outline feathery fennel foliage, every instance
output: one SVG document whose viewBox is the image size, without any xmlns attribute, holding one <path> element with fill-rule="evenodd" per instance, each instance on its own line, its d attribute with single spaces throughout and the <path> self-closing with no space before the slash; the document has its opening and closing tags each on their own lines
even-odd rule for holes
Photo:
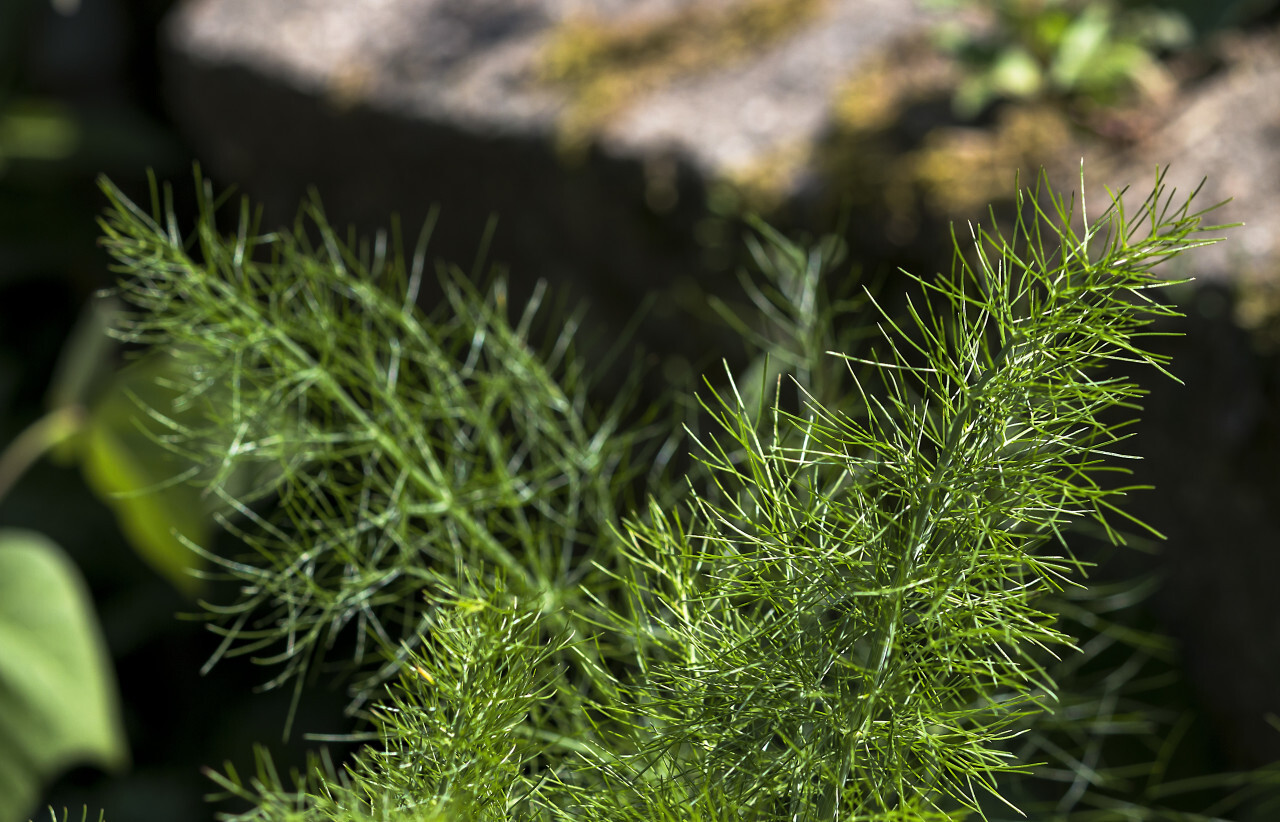
<svg viewBox="0 0 1280 822">
<path fill-rule="evenodd" d="M 204 409 L 204 428 L 172 427 L 171 445 L 193 458 L 191 477 L 227 502 L 226 522 L 254 553 L 217 561 L 242 584 L 239 601 L 214 607 L 230 653 L 262 653 L 297 685 L 339 634 L 356 635 L 357 698 L 386 694 L 367 714 L 379 738 L 340 771 L 321 761 L 290 788 L 265 760 L 257 777 L 215 776 L 227 793 L 252 802 L 240 820 L 524 819 L 679 820 L 954 820 L 981 814 L 1033 765 L 1014 752 L 1059 705 L 1054 667 L 1076 650 L 1054 606 L 1084 575 L 1064 536 L 1073 523 L 1091 521 L 1122 542 L 1118 453 L 1141 393 L 1126 371 L 1166 364 L 1141 346 L 1152 321 L 1177 312 L 1154 297 L 1153 266 L 1205 242 L 1199 214 L 1157 184 L 1151 196 L 1130 213 L 1118 197 L 1095 219 L 1046 188 L 1025 193 L 1012 231 L 978 227 L 949 275 L 915 280 L 904 312 L 823 297 L 834 244 L 805 251 L 763 226 L 754 252 L 765 278 L 753 291 L 765 325 L 737 322 L 790 376 L 786 394 L 773 366 L 756 367 L 759 384 L 708 381 L 682 500 L 661 486 L 635 511 L 626 502 L 662 429 L 627 425 L 626 398 L 600 409 L 573 351 L 573 324 L 536 343 L 537 298 L 512 320 L 501 281 L 483 291 L 453 269 L 440 270 L 444 301 L 425 317 L 415 308 L 425 248 L 406 259 L 396 236 L 369 244 L 341 243 L 313 201 L 292 231 L 260 234 L 245 205 L 232 232 L 220 233 L 207 183 L 196 233 L 184 240 L 159 196 L 148 214 L 109 185 L 104 241 L 124 277 L 117 293 L 133 310 L 118 332 L 127 340 L 167 346 L 188 365 L 179 403 Z M 870 307 L 879 325 L 869 354 L 847 347 L 849 318 Z M 232 479 L 247 468 L 260 484 L 247 496 Z"/>
<path fill-rule="evenodd" d="M 878 385 L 856 380 L 857 414 L 809 401 L 801 415 L 745 405 L 736 389 L 709 392 L 707 407 L 722 435 L 699 443 L 712 488 L 694 489 L 686 516 L 653 508 L 627 525 L 639 615 L 631 628 L 650 642 L 648 674 L 636 687 L 637 701 L 661 730 L 646 739 L 632 783 L 645 786 L 644 774 L 695 774 L 771 818 L 869 818 L 884 812 L 942 813 L 957 807 L 977 809 L 1002 772 L 1027 770 L 1007 746 L 1026 719 L 1052 707 L 1056 689 L 1045 664 L 1072 644 L 1044 605 L 1044 595 L 1074 583 L 1081 570 L 1061 535 L 1073 520 L 1092 517 L 1116 540 L 1117 499 L 1130 489 L 1103 484 L 1125 428 L 1101 415 L 1117 407 L 1135 408 L 1138 386 L 1105 367 L 1117 362 L 1163 368 L 1162 360 L 1139 347 L 1146 324 L 1175 310 L 1150 298 L 1151 266 L 1201 241 L 1191 237 L 1200 217 L 1156 194 L 1133 217 L 1116 208 L 1077 235 L 1068 202 L 1025 197 L 1023 216 L 1007 237 L 994 228 L 977 230 L 974 261 L 958 255 L 951 276 L 917 280 L 922 292 L 908 300 L 906 319 L 884 315 L 879 350 L 869 358 L 833 355 L 876 370 Z"/>
<path fill-rule="evenodd" d="M 360 674 L 351 687 L 356 704 L 402 667 L 401 645 L 415 646 L 431 619 L 421 594 L 447 589 L 467 572 L 502 571 L 512 592 L 536 604 L 560 629 L 590 614 L 580 592 L 609 584 L 597 570 L 630 480 L 629 452 L 636 434 L 622 427 L 627 394 L 604 410 L 587 403 L 587 376 L 571 351 L 578 319 L 570 317 L 541 347 L 530 340 L 540 309 L 538 296 L 512 321 L 501 279 L 483 293 L 456 268 L 439 272 L 444 299 L 426 318 L 414 306 L 423 279 L 428 224 L 411 259 L 401 253 L 399 231 L 358 247 L 340 242 L 315 201 L 304 207 L 293 230 L 260 235 L 244 202 L 231 235 L 221 236 L 215 224 L 218 204 L 203 181 L 200 225 L 189 240 L 182 237 L 156 191 L 148 214 L 104 183 L 112 207 L 103 223 L 105 245 L 128 276 L 118 293 L 135 310 L 119 330 L 125 340 L 164 346 L 187 367 L 177 406 L 203 410 L 206 425 L 194 430 L 161 408 L 149 412 L 172 432 L 165 441 L 192 461 L 191 480 L 227 504 L 225 524 L 255 552 L 248 558 L 213 560 L 242 584 L 238 602 L 211 605 L 228 654 L 254 653 L 281 667 L 271 686 L 291 680 L 300 689 L 311 664 L 346 630 Z M 557 693 L 569 703 L 562 721 L 573 728 L 584 684 L 564 681 Z M 259 483 L 248 495 L 239 493 L 247 474 Z"/>
</svg>

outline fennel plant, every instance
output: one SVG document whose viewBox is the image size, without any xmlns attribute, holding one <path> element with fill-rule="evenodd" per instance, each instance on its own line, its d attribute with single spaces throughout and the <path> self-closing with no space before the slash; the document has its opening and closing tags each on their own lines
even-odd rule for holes
<svg viewBox="0 0 1280 822">
<path fill-rule="evenodd" d="M 1067 531 L 1088 522 L 1117 544 L 1136 523 L 1124 515 L 1123 443 L 1142 394 L 1130 371 L 1167 365 L 1142 345 L 1176 309 L 1158 298 L 1154 266 L 1206 242 L 1201 214 L 1160 184 L 1132 210 L 1116 195 L 1100 215 L 1042 185 L 1021 195 L 1013 228 L 974 227 L 948 274 L 911 280 L 902 312 L 871 295 L 837 300 L 830 284 L 839 244 L 800 247 L 761 223 L 750 247 L 760 274 L 747 283 L 754 316 L 717 306 L 762 355 L 747 372 L 709 375 L 681 442 L 663 410 L 637 411 L 634 391 L 602 402 L 576 340 L 581 319 L 546 311 L 541 287 L 526 305 L 512 305 L 501 277 L 484 284 L 442 265 L 433 309 L 421 311 L 428 231 L 408 254 L 397 229 L 368 241 L 339 238 L 313 200 L 290 230 L 261 232 L 247 203 L 220 228 L 221 201 L 199 178 L 201 211 L 194 233 L 182 234 L 160 190 L 148 211 L 105 182 L 104 244 L 121 274 L 122 340 L 165 349 L 182 364 L 175 407 L 147 409 L 192 468 L 174 481 L 193 482 L 224 503 L 223 524 L 245 544 L 244 555 L 209 558 L 240 587 L 236 601 L 209 605 L 225 654 L 253 654 L 278 670 L 271 684 L 304 687 L 336 642 L 346 649 L 352 704 L 377 739 L 340 767 L 321 755 L 295 782 L 284 781 L 264 755 L 257 775 L 213 774 L 225 795 L 248 802 L 235 820 L 951 820 L 999 817 L 1037 768 L 1025 746 L 1065 723 L 1057 674 L 1079 649 L 1068 618 L 1092 601 Z M 1100 762 L 1072 771 L 1045 818 L 1089 818 L 1108 788 Z"/>
</svg>

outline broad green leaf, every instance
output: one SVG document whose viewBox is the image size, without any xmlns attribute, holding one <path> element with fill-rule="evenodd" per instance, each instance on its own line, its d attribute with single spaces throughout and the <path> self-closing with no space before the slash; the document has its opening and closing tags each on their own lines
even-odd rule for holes
<svg viewBox="0 0 1280 822">
<path fill-rule="evenodd" d="M 207 544 L 211 526 L 208 503 L 193 486 L 178 480 L 186 465 L 154 438 L 164 432 L 159 423 L 146 415 L 146 407 L 163 410 L 171 405 L 172 393 L 163 387 L 165 373 L 171 366 L 169 357 L 152 357 L 123 370 L 91 411 L 78 446 L 83 471 L 90 486 L 114 511 L 121 529 L 139 555 L 180 590 L 192 596 L 198 589 L 201 581 L 190 572 L 200 566 L 202 559 L 182 542 L 179 535 L 198 545 Z"/>
<path fill-rule="evenodd" d="M 110 770 L 124 767 L 128 758 L 113 674 L 87 592 L 76 568 L 57 545 L 39 533 L 4 529 L 0 533 L 0 822 L 19 822 L 28 818 L 44 784 L 60 771 L 76 763 L 90 763 Z"/>
<path fill-rule="evenodd" d="M 115 344 L 106 333 L 117 307 L 107 299 L 90 305 L 63 349 L 49 393 L 48 404 L 55 409 L 73 409 L 79 430 L 76 436 L 47 444 L 51 457 L 63 462 L 79 461 L 90 486 L 114 511 L 122 531 L 140 557 L 187 595 L 196 594 L 200 580 L 190 572 L 200 565 L 200 557 L 184 545 L 177 534 L 203 545 L 211 528 L 207 504 L 193 487 L 174 480 L 187 465 L 156 441 L 165 432 L 162 424 L 146 414 L 149 407 L 165 414 L 172 406 L 173 392 L 164 387 L 174 359 L 157 354 L 119 370 L 113 367 Z"/>
</svg>

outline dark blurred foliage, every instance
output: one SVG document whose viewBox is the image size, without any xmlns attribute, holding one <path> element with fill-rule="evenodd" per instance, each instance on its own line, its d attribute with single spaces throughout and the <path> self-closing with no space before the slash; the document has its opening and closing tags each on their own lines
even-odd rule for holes
<svg viewBox="0 0 1280 822">
<path fill-rule="evenodd" d="M 0 0 L 0 448 L 45 411 L 45 397 L 62 345 L 95 292 L 111 283 L 97 240 L 96 218 L 104 204 L 94 180 L 102 172 L 145 202 L 147 168 L 162 178 L 180 182 L 190 176 L 192 158 L 165 115 L 157 66 L 157 32 L 172 0 L 82 0 L 78 3 L 43 0 Z M 277 748 L 283 765 L 300 764 L 307 742 L 296 734 L 288 747 L 280 744 L 290 693 L 254 693 L 269 674 L 244 659 L 226 660 L 202 678 L 200 668 L 218 644 L 200 621 L 175 617 L 200 610 L 140 559 L 120 534 L 110 509 L 89 491 L 78 469 L 46 459 L 34 467 L 0 503 L 0 526 L 28 527 L 51 536 L 72 556 L 88 581 L 117 671 L 133 765 L 125 775 L 107 775 L 86 767 L 65 774 L 47 793 L 46 801 L 76 819 L 83 804 L 113 820 L 168 822 L 211 819 L 216 809 L 203 801 L 212 786 L 199 769 L 232 760 L 250 770 L 255 742 Z M 349 731 L 340 691 L 321 687 L 301 705 L 296 727 L 318 732 Z"/>
<path fill-rule="evenodd" d="M 1203 36 L 1225 29 L 1250 26 L 1275 17 L 1280 8 L 1278 0 L 1155 0 L 1128 0 L 1127 6 L 1147 6 L 1173 10 L 1183 14 L 1196 32 Z"/>
</svg>

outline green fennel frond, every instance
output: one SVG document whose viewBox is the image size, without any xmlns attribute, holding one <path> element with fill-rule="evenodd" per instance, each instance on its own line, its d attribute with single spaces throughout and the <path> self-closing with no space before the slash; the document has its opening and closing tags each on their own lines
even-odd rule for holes
<svg viewBox="0 0 1280 822">
<path fill-rule="evenodd" d="M 287 789 L 266 759 L 261 760 L 259 776 L 246 782 L 232 770 L 213 777 L 230 796 L 254 801 L 256 809 L 234 818 L 246 822 L 294 818 L 310 820 L 446 819 L 501 820 L 534 805 L 546 776 L 537 776 L 538 763 L 557 748 L 554 737 L 527 733 L 530 727 L 544 727 L 541 706 L 553 693 L 554 658 L 570 646 L 568 639 L 544 636 L 545 617 L 504 592 L 500 580 L 488 596 L 478 598 L 479 581 L 471 579 L 465 591 L 435 596 L 429 604 L 429 644 L 407 653 L 402 675 L 388 685 L 386 697 L 370 714 L 380 744 L 363 749 L 339 776 L 330 762 L 318 761 L 294 789 Z"/>
<path fill-rule="evenodd" d="M 246 202 L 228 232 L 220 233 L 216 214 L 221 203 L 198 177 L 200 219 L 190 239 L 182 236 L 159 191 L 148 214 L 103 180 L 110 207 L 102 223 L 104 244 L 124 276 L 117 293 L 130 310 L 117 331 L 126 341 L 164 346 L 181 362 L 178 409 L 148 411 L 170 430 L 164 441 L 202 470 L 194 480 L 226 504 L 225 525 L 252 549 L 245 557 L 212 559 L 241 584 L 237 602 L 211 605 L 227 653 L 256 653 L 281 668 L 271 684 L 302 682 L 309 666 L 345 632 L 362 676 L 352 688 L 360 701 L 403 668 L 399 660 L 431 626 L 424 596 L 452 588 L 468 572 L 483 567 L 500 571 L 513 595 L 530 602 L 568 631 L 584 586 L 600 593 L 609 581 L 595 569 L 610 566 L 611 528 L 633 478 L 630 449 L 641 435 L 624 423 L 629 397 L 624 391 L 609 408 L 593 405 L 587 372 L 573 353 L 577 321 L 572 317 L 539 342 L 542 288 L 514 319 L 501 278 L 482 291 L 455 268 L 439 268 L 439 304 L 426 316 L 416 306 L 423 285 L 428 225 L 412 257 L 402 253 L 398 231 L 361 244 L 341 242 L 314 200 L 303 208 L 292 230 L 261 234 Z M 172 411 L 194 407 L 203 413 L 203 427 L 184 427 Z M 582 684 L 565 682 L 557 693 L 572 704 L 581 698 Z"/>
<path fill-rule="evenodd" d="M 1132 488 L 1106 486 L 1128 422 L 1113 419 L 1115 409 L 1134 409 L 1141 390 L 1113 364 L 1165 365 L 1140 345 L 1151 321 L 1177 312 L 1152 297 L 1154 264 L 1201 244 L 1200 216 L 1157 189 L 1133 217 L 1120 201 L 1077 234 L 1071 201 L 1046 192 L 1027 192 L 1020 202 L 1022 216 L 1008 236 L 993 228 L 975 229 L 972 257 L 958 253 L 950 276 L 920 279 L 903 318 L 882 313 L 878 354 L 866 358 L 833 351 L 854 368 L 871 367 L 879 382 L 855 379 L 856 412 L 830 408 L 811 398 L 803 414 L 747 405 L 736 385 L 709 390 L 705 405 L 720 429 L 699 442 L 710 486 L 694 490 L 687 513 L 673 514 L 656 507 L 627 523 L 630 559 L 637 569 L 634 629 L 654 657 L 634 687 L 635 705 L 655 730 L 640 742 L 631 782 L 662 794 L 670 781 L 714 784 L 768 819 L 890 819 L 902 812 L 978 811 L 1005 772 L 1027 772 L 1030 763 L 1013 758 L 1010 744 L 1031 718 L 1053 709 L 1058 693 L 1046 664 L 1072 647 L 1044 596 L 1078 582 L 1082 569 L 1062 535 L 1073 522 L 1090 517 L 1117 541 L 1118 499 Z"/>
<path fill-rule="evenodd" d="M 1069 529 L 1088 523 L 1119 544 L 1137 523 L 1123 513 L 1123 448 L 1143 394 L 1128 371 L 1167 365 L 1143 344 L 1176 309 L 1157 299 L 1155 265 L 1206 242 L 1201 216 L 1156 182 L 1152 195 L 1130 213 L 1117 195 L 1099 218 L 1044 186 L 1023 193 L 1012 228 L 974 227 L 948 275 L 913 277 L 901 312 L 879 294 L 838 301 L 823 290 L 838 244 L 801 248 L 761 224 L 753 253 L 764 278 L 747 289 L 760 323 L 720 310 L 766 356 L 748 374 L 706 380 L 685 488 L 651 488 L 647 506 L 629 503 L 655 443 L 675 440 L 617 402 L 601 407 L 574 352 L 572 323 L 540 344 L 538 299 L 512 320 L 501 281 L 482 289 L 451 268 L 440 270 L 441 304 L 427 315 L 417 309 L 424 247 L 406 258 L 397 239 L 341 243 L 313 201 L 290 232 L 259 233 L 246 205 L 230 233 L 218 233 L 215 199 L 202 182 L 201 219 L 190 241 L 180 235 L 160 196 L 147 214 L 109 186 L 104 242 L 124 276 L 117 295 L 133 309 L 119 333 L 130 341 L 168 346 L 187 366 L 178 404 L 203 410 L 198 430 L 161 408 L 149 412 L 171 428 L 166 443 L 192 459 L 197 480 L 228 505 L 225 521 L 251 552 L 217 561 L 241 586 L 237 602 L 216 606 L 228 653 L 266 652 L 297 685 L 338 636 L 351 634 L 377 740 L 341 769 L 321 758 L 289 788 L 264 757 L 256 776 L 214 775 L 226 794 L 252 803 L 241 822 L 507 819 L 945 822 L 1019 814 L 1009 803 L 1041 758 L 1072 762 L 1056 739 L 1141 730 L 1130 714 L 1100 714 L 1075 726 L 1061 708 L 1081 704 L 1058 684 L 1078 655 L 1076 625 L 1097 625 L 1106 611 L 1082 584 L 1087 566 L 1069 548 Z M 1063 818 L 1090 805 L 1109 778 L 1102 768 L 1064 776 Z M 1162 647 L 1116 628 L 1111 635 L 1155 657 Z M 874 314 L 873 326 L 832 328 L 863 312 Z"/>
</svg>

